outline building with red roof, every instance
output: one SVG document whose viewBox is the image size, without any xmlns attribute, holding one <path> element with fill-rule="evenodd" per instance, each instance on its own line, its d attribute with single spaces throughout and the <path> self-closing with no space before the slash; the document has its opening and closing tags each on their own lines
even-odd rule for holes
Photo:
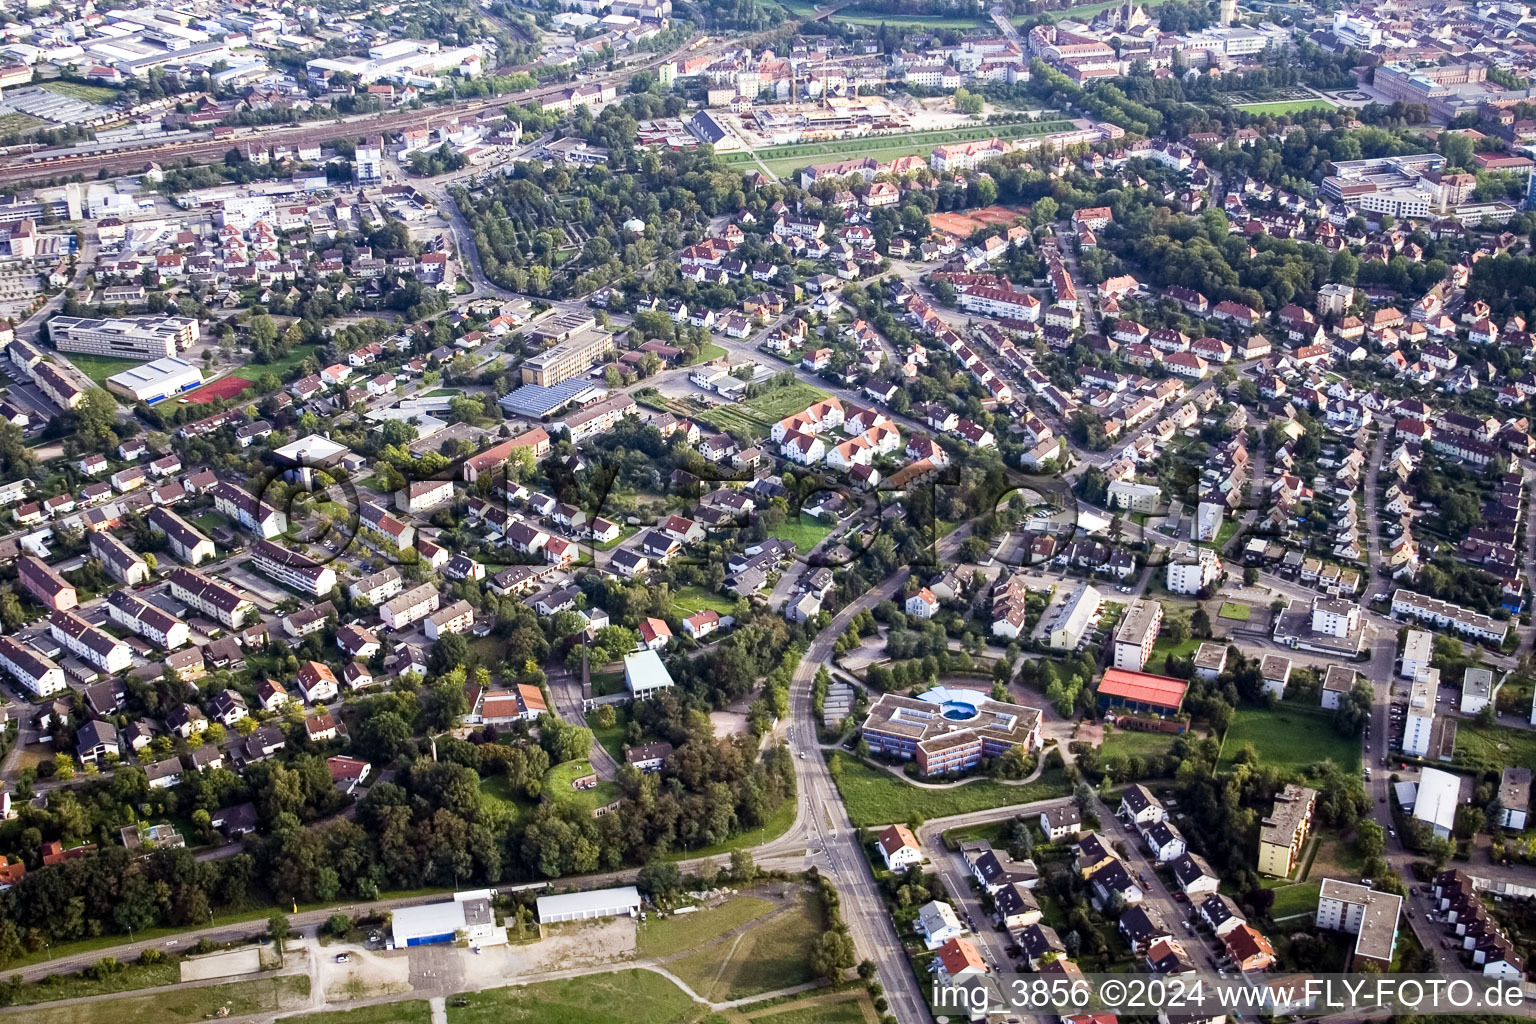
<svg viewBox="0 0 1536 1024">
<path fill-rule="evenodd" d="M 1099 706 L 1101 710 L 1116 708 L 1169 715 L 1179 713 L 1187 688 L 1187 682 L 1178 678 L 1142 672 L 1108 668 L 1098 686 Z"/>
</svg>

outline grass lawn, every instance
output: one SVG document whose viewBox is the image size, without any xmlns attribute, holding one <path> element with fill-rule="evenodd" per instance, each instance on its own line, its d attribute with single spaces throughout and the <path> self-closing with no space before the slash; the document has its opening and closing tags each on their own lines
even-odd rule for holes
<svg viewBox="0 0 1536 1024">
<path fill-rule="evenodd" d="M 208 532 L 219 527 L 228 526 L 229 522 L 227 518 L 212 508 L 208 508 L 186 515 L 187 520 L 202 531 Z"/>
<path fill-rule="evenodd" d="M 800 412 L 816 402 L 827 397 L 827 393 L 811 385 L 797 381 L 786 386 L 773 389 L 743 401 L 742 405 L 767 417 L 774 422 L 792 414 Z"/>
<path fill-rule="evenodd" d="M 764 916 L 774 909 L 776 904 L 759 898 L 743 896 L 732 899 L 717 907 L 700 910 L 694 913 L 663 918 L 653 914 L 637 929 L 638 954 L 645 957 L 662 957 L 692 949 L 733 929 Z"/>
<path fill-rule="evenodd" d="M 114 88 L 60 80 L 55 80 L 42 83 L 42 88 L 60 95 L 71 97 L 87 102 L 106 105 L 114 104 L 121 95 L 120 91 Z"/>
<path fill-rule="evenodd" d="M 1333 105 L 1321 99 L 1311 99 L 1309 100 L 1291 100 L 1242 104 L 1238 105 L 1237 109 L 1249 114 L 1260 115 L 1283 115 L 1318 110 L 1326 111 L 1335 109 Z"/>
<path fill-rule="evenodd" d="M 251 362 L 234 371 L 235 374 L 256 382 L 261 375 L 269 372 L 277 375 L 280 379 L 285 377 L 287 373 L 306 358 L 315 357 L 319 347 L 315 345 L 298 345 L 285 355 L 278 359 L 268 363 Z"/>
<path fill-rule="evenodd" d="M 1536 768 L 1536 733 L 1497 725 L 1485 727 L 1464 719 L 1458 722 L 1454 764 L 1487 769 L 1501 769 L 1507 766 Z"/>
<path fill-rule="evenodd" d="M 773 174 L 782 177 L 811 164 L 830 162 L 840 158 L 869 156 L 882 161 L 905 155 L 928 156 L 936 146 L 994 137 L 1011 139 L 1068 130 L 1073 126 L 1068 121 L 1048 121 L 1039 123 L 983 124 L 958 128 L 871 136 L 818 143 L 798 143 L 760 148 L 755 152 Z"/>
<path fill-rule="evenodd" d="M 600 671 L 591 671 L 590 680 L 594 696 L 606 696 L 622 692 L 626 687 L 625 674 L 621 663 L 617 668 Z"/>
<path fill-rule="evenodd" d="M 824 538 L 831 532 L 834 526 L 801 512 L 797 522 L 786 521 L 784 524 L 772 531 L 770 535 L 793 543 L 801 554 L 807 554 Z"/>
<path fill-rule="evenodd" d="M 1203 641 L 1194 637 L 1179 643 L 1175 643 L 1165 635 L 1160 635 L 1154 646 L 1146 671 L 1151 672 L 1161 672 L 1163 668 L 1163 660 L 1168 654 L 1178 658 L 1189 658 L 1196 652 Z"/>
<path fill-rule="evenodd" d="M 226 1006 L 229 1018 L 271 1013 L 300 1006 L 309 996 L 310 984 L 307 976 L 283 975 L 228 984 L 166 991 L 106 1000 L 91 1004 L 88 1012 L 82 1015 L 81 1006 L 42 1007 L 29 1011 L 25 1017 L 34 1024 L 78 1024 L 82 1018 L 119 1024 L 181 1024 L 213 1017 Z"/>
<path fill-rule="evenodd" d="M 830 754 L 840 762 L 841 769 L 834 777 L 854 826 L 865 827 L 908 821 L 915 817 L 929 819 L 1070 795 L 1072 786 L 1062 772 L 1047 772 L 1029 785 L 1011 786 L 984 779 L 951 789 L 925 789 L 911 785 L 904 779 L 879 768 L 869 766 L 847 755 Z"/>
<path fill-rule="evenodd" d="M 772 812 L 760 827 L 743 832 L 721 843 L 697 849 L 675 851 L 660 858 L 668 861 L 683 860 L 706 856 L 715 856 L 730 853 L 739 849 L 750 849 L 777 838 L 785 833 L 793 824 L 796 811 L 795 799 L 786 799 Z"/>
<path fill-rule="evenodd" d="M 363 1007 L 357 1009 L 310 1014 L 282 1018 L 284 1024 L 430 1024 L 431 1014 L 428 1002 L 424 1000 L 407 1000 L 399 1002 Z"/>
<path fill-rule="evenodd" d="M 1241 523 L 1235 519 L 1227 519 L 1222 524 L 1213 542 L 1213 547 L 1219 552 L 1223 551 L 1227 542 L 1241 529 Z"/>
<path fill-rule="evenodd" d="M 726 357 L 727 353 L 723 347 L 710 343 L 702 347 L 693 363 L 703 363 Z"/>
<path fill-rule="evenodd" d="M 1159 756 L 1167 753 L 1176 738 L 1174 734 L 1125 730 L 1116 730 L 1105 735 L 1101 754 L 1106 758 L 1114 755 L 1135 756 Z"/>
<path fill-rule="evenodd" d="M 1223 602 L 1218 613 L 1218 617 L 1239 621 L 1248 621 L 1251 616 L 1251 605 L 1234 602 Z"/>
<path fill-rule="evenodd" d="M 175 984 L 180 980 L 179 962 L 169 961 L 159 964 L 146 966 L 135 963 L 124 964 L 123 969 L 99 981 L 76 974 L 52 975 L 41 981 L 24 984 L 13 996 L 11 1005 L 28 1005 Z"/>
<path fill-rule="evenodd" d="M 1274 894 L 1274 902 L 1270 912 L 1273 919 L 1278 919 L 1315 913 L 1321 887 L 1319 883 L 1300 883 L 1282 886 L 1272 890 Z"/>
<path fill-rule="evenodd" d="M 106 378 L 142 364 L 144 360 L 119 358 L 79 353 L 64 353 L 61 357 L 66 358 L 98 385 L 105 387 Z"/>
<path fill-rule="evenodd" d="M 807 958 L 808 951 L 825 928 L 824 916 L 818 903 L 801 896 L 794 908 L 755 925 L 734 938 L 723 940 L 669 964 L 669 968 L 703 998 L 715 1001 L 730 1000 L 800 984 L 814 980 Z"/>
<path fill-rule="evenodd" d="M 449 1024 L 506 1024 L 520 1020 L 540 1024 L 631 1024 L 642 1021 L 646 1024 L 726 1024 L 727 1018 L 696 1002 L 664 977 L 645 970 L 630 970 L 527 985 L 473 992 L 449 999 L 446 1013 Z M 460 997 L 467 1005 L 455 1006 Z"/>
<path fill-rule="evenodd" d="M 1086 20 L 1099 13 L 1112 7 L 1120 6 L 1119 0 L 1099 0 L 1099 2 L 1082 5 L 1075 5 L 1061 10 L 1044 12 L 1044 15 L 1053 21 L 1061 19 L 1055 15 L 1076 20 Z M 1011 19 L 1015 25 L 1021 25 L 1035 16 L 1020 14 Z M 1161 4 L 1165 0 L 1144 0 L 1142 7 L 1149 10 Z"/>
<path fill-rule="evenodd" d="M 431 398 L 452 397 L 464 394 L 460 389 L 450 388 L 440 388 L 426 393 L 423 397 Z"/>
<path fill-rule="evenodd" d="M 1253 744 L 1260 764 L 1270 767 L 1299 768 L 1329 759 L 1348 774 L 1360 769 L 1361 745 L 1359 738 L 1341 736 L 1333 729 L 1331 713 L 1282 705 L 1274 710 L 1242 709 L 1235 712 L 1223 742 L 1221 766 L 1230 766 L 1237 751 L 1246 743 Z"/>
<path fill-rule="evenodd" d="M 622 706 L 615 706 L 617 718 L 613 727 L 606 729 L 599 727 L 596 723 L 596 711 L 588 712 L 586 719 L 587 726 L 591 729 L 597 742 L 619 763 L 624 763 L 625 732 L 628 719 L 627 709 Z"/>
<path fill-rule="evenodd" d="M 599 780 L 592 789 L 576 789 L 572 784 L 574 780 L 594 773 L 589 761 L 575 760 L 556 765 L 549 770 L 544 779 L 542 795 L 545 799 L 570 805 L 589 813 L 620 798 L 621 792 L 617 784 L 610 781 Z"/>
<path fill-rule="evenodd" d="M 709 592 L 696 585 L 688 585 L 675 591 L 673 595 L 673 606 L 680 615 L 686 616 L 711 608 L 723 616 L 731 614 L 735 607 L 735 599 L 722 595 Z"/>
<path fill-rule="evenodd" d="M 865 1003 L 866 997 L 858 991 L 811 998 L 787 1007 L 776 1007 L 769 1011 L 748 1017 L 753 1024 L 866 1024 L 869 1018 Z"/>
</svg>

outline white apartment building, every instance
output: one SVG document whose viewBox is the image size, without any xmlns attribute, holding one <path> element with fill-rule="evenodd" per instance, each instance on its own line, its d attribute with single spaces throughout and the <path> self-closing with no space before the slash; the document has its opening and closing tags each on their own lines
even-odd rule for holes
<svg viewBox="0 0 1536 1024">
<path fill-rule="evenodd" d="M 1420 671 L 1428 668 L 1433 654 L 1433 635 L 1426 631 L 1415 629 L 1407 630 L 1401 661 L 1400 675 L 1405 678 L 1414 679 Z"/>
<path fill-rule="evenodd" d="M 1219 579 L 1222 571 L 1222 563 L 1219 556 L 1213 549 L 1201 548 L 1194 557 L 1169 563 L 1166 570 L 1166 586 L 1173 593 L 1189 595 L 1197 594 L 1204 588 Z"/>
<path fill-rule="evenodd" d="M 263 539 L 253 546 L 252 564 L 258 571 L 283 584 L 306 595 L 319 598 L 329 594 L 336 587 L 336 574 L 331 567 L 318 564 L 304 556 Z"/>
<path fill-rule="evenodd" d="M 439 608 L 440 599 L 437 589 L 429 584 L 420 584 L 385 603 L 379 609 L 381 618 L 385 625 L 392 629 L 402 629 L 421 619 L 426 617 Z"/>
<path fill-rule="evenodd" d="M 53 611 L 49 620 L 49 632 L 56 642 L 84 661 L 107 673 L 117 673 L 129 667 L 132 659 L 131 647 L 69 611 Z"/>
<path fill-rule="evenodd" d="M 1334 879 L 1323 879 L 1315 921 L 1316 928 L 1356 935 L 1355 959 L 1365 958 L 1381 964 L 1390 964 L 1397 934 L 1402 898 L 1397 895 L 1373 890 L 1366 886 Z"/>
<path fill-rule="evenodd" d="M 1360 624 L 1360 610 L 1358 604 L 1340 599 L 1320 597 L 1314 600 L 1312 608 L 1311 625 L 1314 632 L 1340 638 L 1348 637 Z"/>
<path fill-rule="evenodd" d="M 1087 630 L 1098 617 L 1103 602 L 1101 593 L 1092 585 L 1084 584 L 1061 605 L 1049 632 L 1049 646 L 1055 650 L 1074 650 L 1081 641 Z"/>
<path fill-rule="evenodd" d="M 1435 696 L 1438 689 L 1439 673 L 1437 669 L 1427 669 L 1411 686 L 1402 744 L 1403 753 L 1415 756 L 1423 756 L 1428 752 L 1435 718 Z"/>
<path fill-rule="evenodd" d="M 112 621 L 147 639 L 164 650 L 174 650 L 186 644 L 190 638 L 189 627 L 185 622 L 129 592 L 118 590 L 108 597 L 107 614 Z"/>
<path fill-rule="evenodd" d="M 10 674 L 19 684 L 37 696 L 47 697 L 67 688 L 63 669 L 47 657 L 9 637 L 0 636 L 0 667 Z"/>
<path fill-rule="evenodd" d="M 1026 292 L 986 286 L 977 286 L 959 294 L 955 300 L 960 308 L 980 315 L 1034 322 L 1038 321 L 1041 315 L 1042 303 L 1038 298 Z"/>
<path fill-rule="evenodd" d="M 1494 643 L 1503 643 L 1508 631 L 1508 623 L 1441 600 L 1400 588 L 1393 593 L 1391 610 L 1393 615 L 1411 618 L 1423 623 L 1453 630 L 1464 635 Z"/>
<path fill-rule="evenodd" d="M 467 601 L 461 599 L 429 615 L 424 622 L 424 631 L 427 637 L 434 642 L 444 635 L 452 633 L 464 633 L 472 627 L 474 622 L 474 611 Z"/>
<path fill-rule="evenodd" d="M 1114 667 L 1122 670 L 1143 671 L 1157 638 L 1163 616 L 1163 609 L 1160 601 L 1141 599 L 1132 602 L 1117 627 L 1114 638 Z"/>
</svg>

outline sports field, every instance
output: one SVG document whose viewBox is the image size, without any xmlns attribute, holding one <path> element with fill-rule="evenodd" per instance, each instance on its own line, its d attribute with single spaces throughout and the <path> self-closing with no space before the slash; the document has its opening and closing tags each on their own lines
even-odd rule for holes
<svg viewBox="0 0 1536 1024">
<path fill-rule="evenodd" d="M 254 382 L 243 377 L 231 375 L 220 379 L 189 393 L 185 396 L 189 402 L 196 404 L 204 404 L 220 399 L 232 398 L 249 388 L 254 387 Z"/>
</svg>

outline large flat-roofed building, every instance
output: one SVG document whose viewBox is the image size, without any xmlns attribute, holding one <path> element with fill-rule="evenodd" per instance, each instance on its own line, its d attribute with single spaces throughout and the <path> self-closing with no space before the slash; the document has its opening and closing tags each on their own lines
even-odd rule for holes
<svg viewBox="0 0 1536 1024">
<path fill-rule="evenodd" d="M 597 392 L 597 387 L 590 381 L 577 376 L 548 387 L 537 384 L 526 384 L 500 398 L 498 404 L 510 414 L 537 419 L 557 413 L 573 403 L 586 401 Z"/>
<path fill-rule="evenodd" d="M 1032 752 L 1040 746 L 1041 712 L 1037 709 L 992 699 L 980 691 L 948 688 L 940 685 L 915 698 L 885 693 L 874 703 L 862 727 L 863 737 L 872 750 L 915 761 L 922 776 L 948 774 L 975 767 L 982 759 L 996 757 L 1019 745 Z"/>
<path fill-rule="evenodd" d="M 1262 820 L 1258 856 L 1258 870 L 1263 874 L 1275 877 L 1288 877 L 1295 866 L 1297 857 L 1308 834 L 1317 795 L 1316 791 L 1291 782 L 1276 797 L 1270 814 Z"/>
<path fill-rule="evenodd" d="M 1162 603 L 1152 600 L 1140 599 L 1132 602 L 1116 629 L 1114 637 L 1113 668 L 1140 672 L 1145 666 L 1157 638 L 1163 616 Z"/>
<path fill-rule="evenodd" d="M 393 912 L 391 922 L 391 945 L 396 949 L 422 945 L 448 943 L 462 937 L 472 946 L 497 945 L 506 943 L 506 928 L 497 926 L 491 902 L 491 889 L 455 893 L 451 901 L 399 908 Z"/>
<path fill-rule="evenodd" d="M 634 698 L 640 699 L 652 696 L 673 686 L 674 682 L 657 652 L 650 648 L 625 655 L 625 672 L 626 684 Z"/>
<path fill-rule="evenodd" d="M 1411 680 L 1421 670 L 1429 667 L 1433 654 L 1433 635 L 1426 631 L 1411 628 L 1406 634 L 1401 660 L 1400 675 Z"/>
<path fill-rule="evenodd" d="M 1134 712 L 1146 712 L 1163 715 L 1175 715 L 1180 711 L 1188 684 L 1182 679 L 1149 673 L 1108 668 L 1098 686 L 1098 702 L 1101 709 L 1120 708 Z"/>
<path fill-rule="evenodd" d="M 1462 776 L 1432 768 L 1423 768 L 1421 772 L 1412 810 L 1413 817 L 1429 826 L 1437 837 L 1449 838 L 1452 834 L 1457 806 L 1462 802 Z"/>
<path fill-rule="evenodd" d="M 634 885 L 615 888 L 538 897 L 536 904 L 537 916 L 541 925 L 563 922 L 622 916 L 636 916 L 641 909 L 641 896 Z"/>
<path fill-rule="evenodd" d="M 189 348 L 200 336 L 198 321 L 192 318 L 172 316 L 148 316 L 117 319 L 105 319 L 59 316 L 49 322 L 49 337 L 59 350 L 115 357 L 154 360 L 175 356 L 177 352 Z"/>
<path fill-rule="evenodd" d="M 1353 934 L 1357 937 L 1352 957 L 1377 962 L 1384 970 L 1390 965 L 1397 935 L 1402 897 L 1395 894 L 1375 891 L 1366 886 L 1329 878 L 1322 881 L 1315 921 L 1317 928 Z"/>
<path fill-rule="evenodd" d="M 180 358 L 163 357 L 108 377 L 106 383 L 108 390 L 131 401 L 153 404 L 202 385 L 203 377 L 198 367 Z"/>
<path fill-rule="evenodd" d="M 558 342 L 554 347 L 528 358 L 521 366 L 521 378 L 524 383 L 550 387 L 590 371 L 601 358 L 614 351 L 612 336 L 606 332 L 589 327 Z"/>
</svg>

